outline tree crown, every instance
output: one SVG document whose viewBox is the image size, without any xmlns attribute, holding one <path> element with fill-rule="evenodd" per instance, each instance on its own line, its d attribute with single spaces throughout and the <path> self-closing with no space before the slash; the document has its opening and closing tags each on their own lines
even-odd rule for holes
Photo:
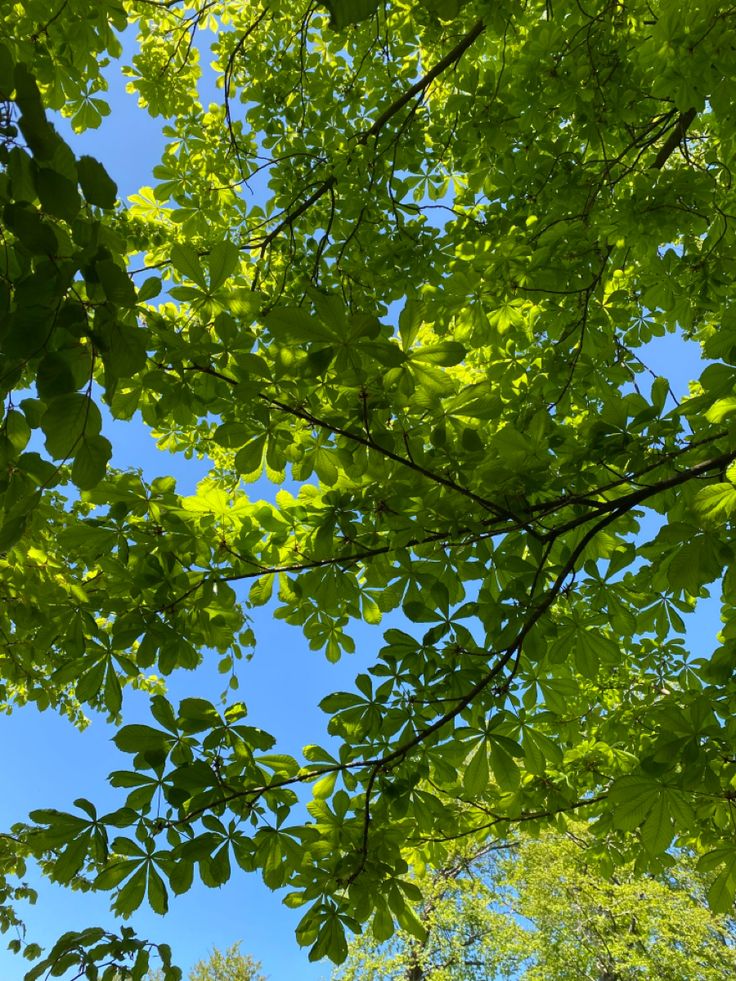
<svg viewBox="0 0 736 981">
<path fill-rule="evenodd" d="M 297 934 L 313 959 L 346 957 L 345 934 L 368 922 L 379 937 L 398 926 L 424 938 L 410 866 L 442 866 L 456 845 L 586 818 L 610 860 L 661 873 L 672 845 L 695 848 L 712 879 L 707 897 L 716 912 L 730 909 L 736 890 L 733 683 L 734 350 L 733 277 L 734 16 L 719 2 L 510 0 L 267 2 L 69 0 L 52 14 L 37 0 L 0 13 L 1 376 L 6 407 L 0 437 L 1 675 L 5 702 L 52 706 L 81 722 L 86 705 L 121 722 L 115 745 L 130 761 L 110 778 L 126 795 L 111 814 L 79 799 L 73 811 L 39 810 L 2 845 L 11 871 L 31 852 L 54 880 L 111 891 L 114 911 L 127 918 L 145 899 L 159 913 L 198 876 L 213 887 L 229 878 L 233 861 L 305 909 Z M 242 701 L 221 707 L 195 697 L 171 705 L 158 679 L 213 657 L 226 675 L 255 641 L 250 610 L 267 604 L 331 662 L 356 648 L 350 625 L 398 611 L 375 663 L 323 702 L 331 741 L 287 756 L 268 733 L 247 724 Z M 47 117 L 59 108 L 78 130 L 99 125 L 106 112 L 104 64 L 122 53 L 116 30 L 137 31 L 137 46 L 125 69 L 142 109 L 163 120 L 167 145 L 151 186 L 122 203 L 103 165 L 62 140 Z M 194 495 L 178 495 L 174 480 L 114 470 L 100 404 L 116 418 L 142 420 L 166 450 L 209 458 L 213 470 Z M 63 939 L 28 977 L 109 957 L 142 977 L 152 948 L 126 928 L 118 937 L 96 929 Z M 669 333 L 699 347 L 708 362 L 681 400 L 647 363 L 647 342 Z M 712 650 L 687 648 L 683 616 L 722 582 L 723 629 Z M 151 691 L 151 724 L 125 724 L 124 688 L 134 683 Z M 273 500 L 251 500 L 246 486 L 261 477 L 284 485 Z M 217 100 L 203 104 L 202 52 L 208 43 Z M 296 791 L 313 788 L 305 817 Z"/>
</svg>

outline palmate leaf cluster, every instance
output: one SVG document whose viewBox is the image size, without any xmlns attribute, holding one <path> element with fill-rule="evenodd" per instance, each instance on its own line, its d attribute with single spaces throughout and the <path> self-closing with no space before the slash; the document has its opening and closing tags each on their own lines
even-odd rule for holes
<svg viewBox="0 0 736 981">
<path fill-rule="evenodd" d="M 346 957 L 346 931 L 423 931 L 410 865 L 442 862 L 460 839 L 481 842 L 520 828 L 585 819 L 612 859 L 661 872 L 673 843 L 699 852 L 714 910 L 729 910 L 736 891 L 733 631 L 734 391 L 734 9 L 714 0 L 592 0 L 345 3 L 211 0 L 43 3 L 5 4 L 0 15 L 2 249 L 0 253 L 0 369 L 4 401 L 0 457 L 0 671 L 7 705 L 30 701 L 80 718 L 87 705 L 119 720 L 121 807 L 101 816 L 87 800 L 68 813 L 41 810 L 15 832 L 17 855 L 32 851 L 53 880 L 110 891 L 114 910 L 127 917 L 145 900 L 159 913 L 197 877 L 215 887 L 239 869 L 257 871 L 303 913 L 297 936 L 313 959 Z M 397 611 L 375 664 L 323 702 L 332 741 L 285 756 L 269 734 L 247 724 L 242 703 L 218 707 L 193 697 L 172 706 L 156 679 L 215 656 L 226 673 L 254 640 L 247 609 L 267 604 L 331 662 L 355 649 L 352 624 Z M 102 163 L 75 152 L 48 122 L 51 110 L 67 114 L 75 131 L 100 125 L 106 113 L 104 65 L 121 57 L 120 31 L 138 36 L 124 69 L 142 110 L 161 119 L 167 142 L 152 185 L 122 202 Z M 112 470 L 100 404 L 117 418 L 143 421 L 167 450 L 211 459 L 212 473 L 193 496 L 179 496 L 174 480 Z M 116 938 L 95 930 L 63 939 L 31 975 L 68 965 L 88 973 L 146 972 L 150 947 L 127 931 Z M 647 342 L 674 333 L 689 340 L 692 386 L 678 403 L 667 378 L 647 370 Z M 722 633 L 688 648 L 685 617 L 709 590 L 721 595 Z M 125 725 L 127 684 L 151 690 L 151 723 Z M 262 476 L 282 486 L 273 502 L 249 498 L 246 485 Z M 295 788 L 314 790 L 305 819 Z"/>
</svg>

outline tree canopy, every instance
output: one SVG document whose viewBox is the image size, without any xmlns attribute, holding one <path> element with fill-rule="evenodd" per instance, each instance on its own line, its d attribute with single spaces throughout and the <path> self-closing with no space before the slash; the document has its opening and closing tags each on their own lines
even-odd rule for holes
<svg viewBox="0 0 736 981">
<path fill-rule="evenodd" d="M 189 973 L 189 981 L 268 981 L 260 972 L 260 964 L 248 955 L 240 953 L 240 944 L 236 943 L 223 952 L 215 948 L 207 959 L 198 961 Z M 161 981 L 164 972 L 156 971 L 148 976 L 147 981 Z"/>
<path fill-rule="evenodd" d="M 345 959 L 348 934 L 366 925 L 380 941 L 398 926 L 424 937 L 410 867 L 442 866 L 460 841 L 479 844 L 520 829 L 587 821 L 600 860 L 658 873 L 672 863 L 671 845 L 698 852 L 714 911 L 730 910 L 736 893 L 733 516 L 736 506 L 734 251 L 735 7 L 713 0 L 328 0 L 59 0 L 25 0 L 0 10 L 0 372 L 5 410 L 0 432 L 0 677 L 4 702 L 56 709 L 82 725 L 85 710 L 103 710 L 118 722 L 120 808 L 103 815 L 81 798 L 71 811 L 41 810 L 0 840 L 6 923 L 14 917 L 12 875 L 32 855 L 54 881 L 110 892 L 114 911 L 126 918 L 145 900 L 159 913 L 198 876 L 213 887 L 239 869 L 258 872 L 304 914 L 296 934 L 313 958 Z M 284 755 L 267 732 L 247 724 L 243 702 L 168 701 L 159 678 L 214 658 L 226 675 L 255 641 L 250 608 L 266 605 L 331 662 L 355 650 L 350 624 L 392 615 L 377 662 L 322 702 L 330 738 L 307 732 L 302 757 Z M 152 185 L 123 201 L 103 165 L 58 136 L 51 113 L 68 115 L 75 131 L 98 127 L 107 114 L 105 66 L 120 58 L 141 110 L 160 119 L 167 142 Z M 112 469 L 104 413 L 147 424 L 166 451 L 209 459 L 212 471 L 193 496 L 178 495 L 174 479 Z M 129 966 L 135 979 L 146 973 L 152 947 L 126 926 L 118 937 L 96 928 L 65 937 L 29 974 Z M 666 375 L 648 369 L 648 342 L 669 334 L 693 369 L 689 393 L 678 401 Z M 721 596 L 722 633 L 686 644 L 686 616 L 707 595 Z M 125 687 L 151 691 L 151 724 L 126 724 Z M 247 494 L 258 477 L 282 485 L 272 503 Z M 314 794 L 305 816 L 296 791 L 308 785 Z"/>
<path fill-rule="evenodd" d="M 646 976 L 668 981 L 720 981 L 736 970 L 736 925 L 733 918 L 711 913 L 704 900 L 704 876 L 693 869 L 692 856 L 678 854 L 678 866 L 656 877 L 634 873 L 631 865 L 618 867 L 613 878 L 604 877 L 587 860 L 584 840 L 574 823 L 565 835 L 555 832 L 543 836 L 488 844 L 475 853 L 459 850 L 443 869 L 429 871 L 420 879 L 425 899 L 419 915 L 428 933 L 421 941 L 401 930 L 381 945 L 368 932 L 350 942 L 348 960 L 333 972 L 333 981 L 474 981 L 633 981 Z"/>
</svg>

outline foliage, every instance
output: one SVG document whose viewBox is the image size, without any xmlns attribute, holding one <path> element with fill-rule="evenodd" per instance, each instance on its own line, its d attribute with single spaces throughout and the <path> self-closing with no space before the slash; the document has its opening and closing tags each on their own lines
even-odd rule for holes
<svg viewBox="0 0 736 981">
<path fill-rule="evenodd" d="M 547 834 L 538 840 L 530 839 L 493 846 L 471 856 L 459 854 L 441 871 L 424 874 L 422 885 L 425 900 L 420 915 L 428 934 L 422 942 L 401 930 L 383 945 L 367 934 L 352 940 L 345 965 L 333 972 L 334 981 L 409 979 L 413 981 L 490 981 L 513 978 L 519 981 L 632 981 L 643 976 L 670 981 L 715 981 L 733 975 L 736 964 L 736 925 L 732 919 L 710 912 L 705 901 L 702 875 L 697 873 L 688 857 L 680 854 L 667 871 L 657 877 L 637 875 L 630 864 L 619 867 L 611 880 L 590 862 L 583 840 L 575 835 Z"/>
<path fill-rule="evenodd" d="M 253 869 L 304 913 L 297 934 L 313 959 L 346 957 L 345 933 L 368 923 L 379 937 L 398 927 L 424 937 L 410 865 L 443 866 L 460 839 L 477 844 L 520 829 L 584 819 L 616 863 L 661 873 L 672 844 L 698 852 L 714 911 L 730 910 L 736 894 L 733 513 L 736 508 L 734 253 L 734 10 L 716 1 L 445 0 L 315 4 L 312 0 L 65 0 L 50 14 L 46 2 L 32 0 L 0 10 L 0 207 L 0 375 L 5 406 L 0 433 L 0 673 L 4 700 L 60 709 L 78 721 L 88 706 L 125 723 L 125 685 L 151 690 L 151 724 L 121 724 L 115 743 L 128 762 L 110 778 L 127 796 L 107 815 L 81 799 L 69 813 L 42 809 L 14 831 L 14 855 L 34 854 L 52 880 L 111 892 L 114 911 L 127 918 L 146 900 L 159 913 L 198 876 L 210 887 Z M 247 610 L 267 604 L 331 662 L 355 648 L 349 624 L 394 615 L 376 663 L 322 703 L 331 739 L 293 758 L 246 720 L 241 702 L 221 708 L 194 697 L 172 706 L 155 677 L 217 657 L 225 675 L 254 640 Z M 66 113 L 77 131 L 103 122 L 106 61 L 121 57 L 120 30 L 138 34 L 126 71 L 141 108 L 162 119 L 167 143 L 152 186 L 123 203 L 102 165 L 65 144 L 48 120 L 49 109 Z M 113 470 L 101 407 L 152 428 L 164 450 L 209 458 L 213 472 L 191 497 L 177 494 L 175 480 Z M 65 938 L 32 975 L 72 962 L 94 976 L 94 960 L 144 976 L 150 947 L 126 928 L 117 939 L 95 928 Z M 649 340 L 679 334 L 708 359 L 681 402 L 646 366 Z M 714 645 L 687 649 L 684 617 L 711 591 L 721 592 L 722 631 Z M 272 502 L 250 499 L 245 486 L 260 477 L 287 482 Z M 211 63 L 220 100 L 201 104 L 202 62 Z M 309 784 L 314 794 L 305 819 L 294 788 Z"/>
<path fill-rule="evenodd" d="M 189 981 L 266 981 L 265 977 L 260 973 L 260 964 L 254 961 L 250 956 L 241 954 L 239 950 L 239 944 L 235 943 L 224 952 L 214 948 L 208 959 L 199 961 L 189 973 Z M 161 972 L 155 972 L 150 976 L 149 981 L 161 981 Z"/>
<path fill-rule="evenodd" d="M 190 981 L 265 981 L 264 976 L 259 973 L 260 965 L 249 956 L 239 953 L 239 944 L 234 944 L 224 952 L 214 949 L 207 961 L 199 961 L 190 972 Z"/>
</svg>

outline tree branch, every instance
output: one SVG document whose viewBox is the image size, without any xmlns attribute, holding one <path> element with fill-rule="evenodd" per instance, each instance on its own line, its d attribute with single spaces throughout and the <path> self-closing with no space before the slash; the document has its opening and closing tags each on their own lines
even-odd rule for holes
<svg viewBox="0 0 736 981">
<path fill-rule="evenodd" d="M 369 436 L 364 436 L 328 422 L 303 409 L 289 405 L 262 393 L 260 397 L 268 404 L 281 411 L 292 415 L 318 427 L 351 440 L 365 446 L 445 487 L 461 494 L 497 517 L 512 521 L 525 527 L 517 515 L 478 495 L 449 478 L 428 469 L 413 461 L 382 446 Z"/>
<path fill-rule="evenodd" d="M 512 643 L 502 652 L 495 665 L 448 711 L 414 735 L 411 739 L 384 755 L 366 760 L 351 761 L 301 773 L 294 777 L 286 777 L 263 786 L 235 791 L 166 823 L 166 827 L 188 823 L 215 807 L 246 797 L 257 798 L 267 791 L 297 783 L 308 782 L 328 773 L 372 768 L 369 784 L 371 788 L 379 771 L 403 759 L 415 748 L 451 722 L 497 679 L 511 659 L 520 651 L 527 636 L 536 624 L 558 597 L 568 576 L 572 573 L 585 550 L 598 533 L 637 504 L 649 497 L 702 475 L 713 469 L 721 468 L 736 459 L 736 450 L 700 464 L 657 485 L 645 488 L 611 503 L 609 512 L 605 514 L 585 533 L 560 570 L 542 600 L 534 607 Z M 363 842 L 366 847 L 370 811 L 366 810 L 363 833 Z M 571 805 L 571 808 L 595 802 L 601 797 Z M 362 862 L 354 879 L 365 864 L 365 855 Z M 583 520 L 590 520 L 592 516 L 586 515 Z M 566 530 L 578 524 L 565 526 Z"/>
<path fill-rule="evenodd" d="M 651 166 L 651 169 L 661 170 L 673 152 L 685 137 L 688 128 L 697 114 L 697 109 L 691 108 L 685 112 L 681 113 L 674 127 L 665 143 L 660 150 Z"/>
</svg>

